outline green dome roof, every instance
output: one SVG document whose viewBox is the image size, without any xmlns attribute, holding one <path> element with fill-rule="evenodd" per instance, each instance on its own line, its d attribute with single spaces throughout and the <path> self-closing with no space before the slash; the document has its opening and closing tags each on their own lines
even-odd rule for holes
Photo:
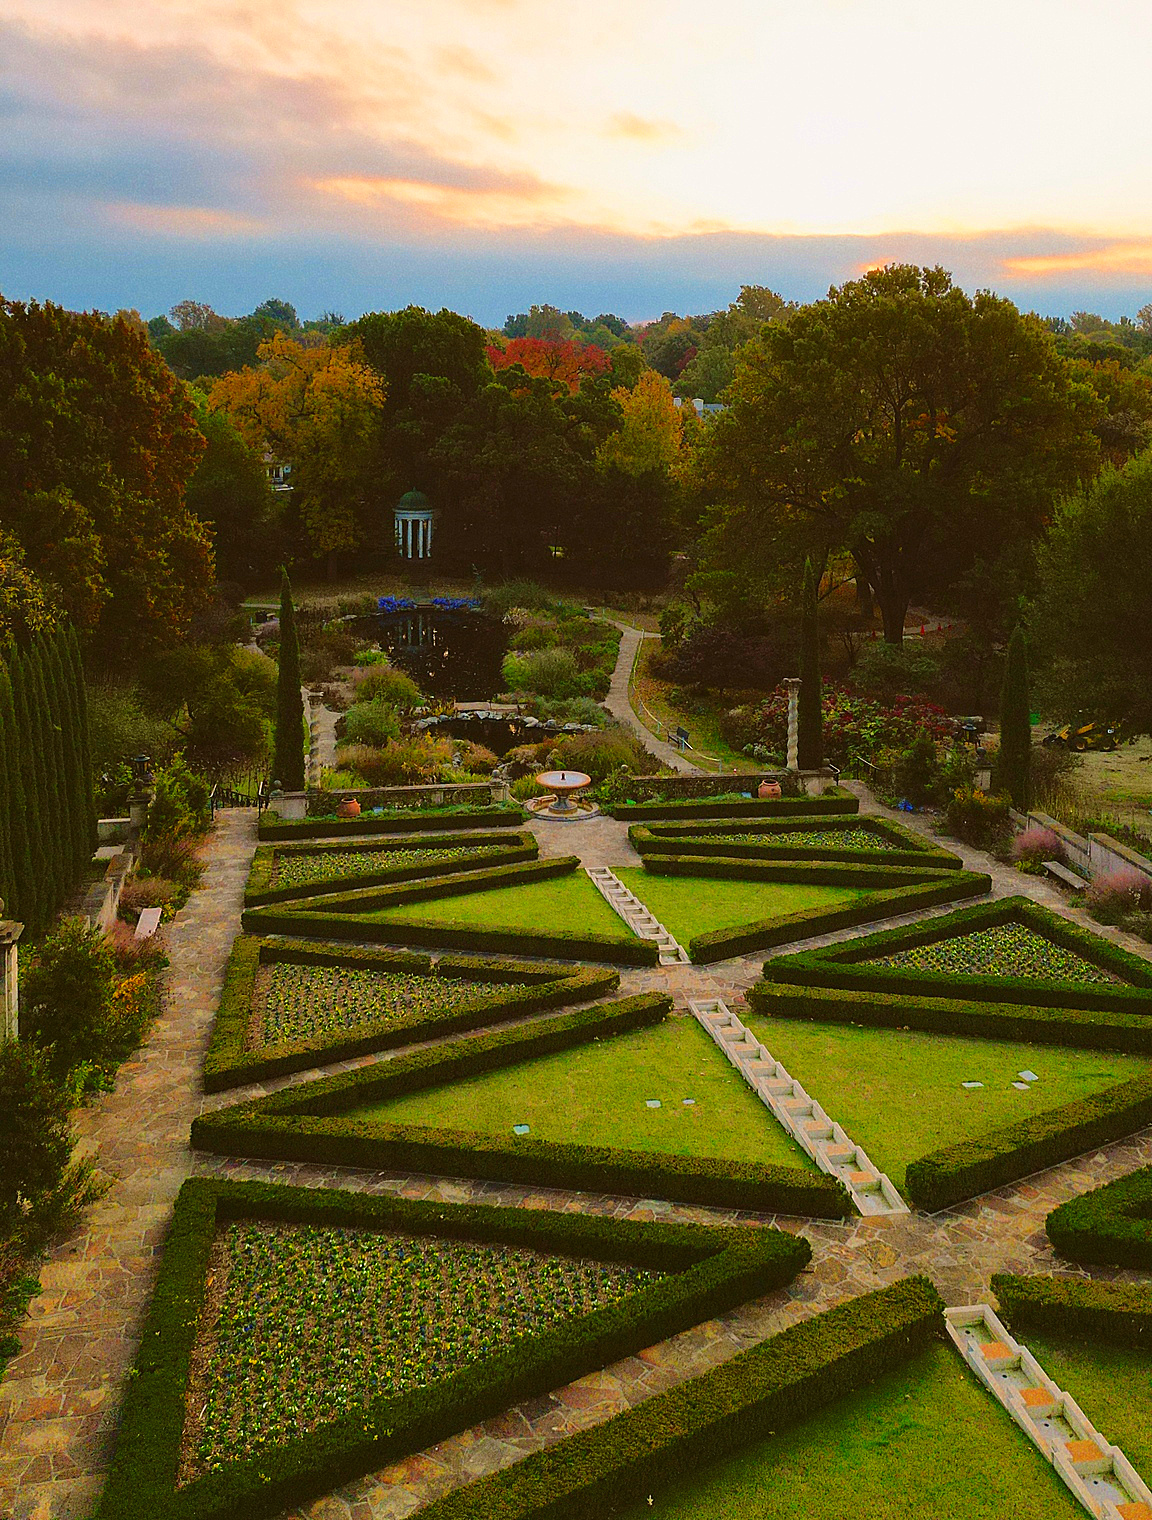
<svg viewBox="0 0 1152 1520">
<path fill-rule="evenodd" d="M 398 508 L 409 510 L 426 509 L 430 507 L 430 502 L 424 493 L 418 490 L 409 490 L 401 498 L 398 504 Z"/>
</svg>

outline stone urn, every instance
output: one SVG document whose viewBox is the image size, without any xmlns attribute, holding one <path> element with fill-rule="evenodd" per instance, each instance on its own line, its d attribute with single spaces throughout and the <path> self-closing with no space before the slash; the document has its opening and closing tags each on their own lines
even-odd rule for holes
<svg viewBox="0 0 1152 1520">
<path fill-rule="evenodd" d="M 760 799 L 774 798 L 778 798 L 782 795 L 780 783 L 776 782 L 762 781 L 757 790 L 757 794 Z"/>
<path fill-rule="evenodd" d="M 337 808 L 337 816 L 340 818 L 355 818 L 359 816 L 361 811 L 360 805 L 357 799 L 353 798 L 349 798 L 340 802 Z"/>
</svg>

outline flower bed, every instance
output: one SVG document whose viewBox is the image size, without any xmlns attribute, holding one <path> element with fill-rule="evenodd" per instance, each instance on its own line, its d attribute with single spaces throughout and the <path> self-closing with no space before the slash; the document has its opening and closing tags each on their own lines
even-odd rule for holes
<svg viewBox="0 0 1152 1520">
<path fill-rule="evenodd" d="M 813 847 L 821 849 L 865 849 L 875 851 L 883 851 L 890 848 L 889 844 L 875 832 L 862 828 L 836 829 L 822 831 L 806 830 L 774 833 L 768 838 L 761 832 L 718 832 L 713 835 L 684 837 L 708 840 L 715 845 L 738 843 L 772 844 L 784 847 Z"/>
<path fill-rule="evenodd" d="M 1001 925 L 875 958 L 865 964 L 892 967 L 905 967 L 930 973 L 988 975 L 1062 980 L 1095 985 L 1123 985 L 1121 978 L 1019 923 Z"/>
<path fill-rule="evenodd" d="M 184 1482 L 307 1433 L 333 1417 L 437 1381 L 530 1335 L 612 1303 L 666 1275 L 622 1264 L 600 1263 L 496 1244 L 400 1235 L 373 1230 L 243 1220 L 231 1222 L 216 1241 L 209 1272 L 224 1283 L 194 1350 L 181 1478 Z"/>
<path fill-rule="evenodd" d="M 487 856 L 500 851 L 499 845 L 477 845 L 469 848 L 342 850 L 329 850 L 310 852 L 278 852 L 274 868 L 272 885 L 278 887 L 290 887 L 319 882 L 328 882 L 381 870 L 385 867 L 420 866 L 476 856 Z"/>
</svg>

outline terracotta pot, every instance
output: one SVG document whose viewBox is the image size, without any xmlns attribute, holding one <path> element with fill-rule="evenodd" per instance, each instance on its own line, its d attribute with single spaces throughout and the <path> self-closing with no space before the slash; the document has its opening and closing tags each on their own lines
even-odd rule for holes
<svg viewBox="0 0 1152 1520">
<path fill-rule="evenodd" d="M 337 816 L 341 818 L 354 818 L 360 815 L 361 809 L 358 800 L 353 798 L 344 800 L 338 805 L 337 812 Z"/>
<path fill-rule="evenodd" d="M 768 798 L 777 798 L 782 795 L 779 783 L 763 781 L 759 785 L 757 794 L 759 798 L 763 799 Z"/>
</svg>

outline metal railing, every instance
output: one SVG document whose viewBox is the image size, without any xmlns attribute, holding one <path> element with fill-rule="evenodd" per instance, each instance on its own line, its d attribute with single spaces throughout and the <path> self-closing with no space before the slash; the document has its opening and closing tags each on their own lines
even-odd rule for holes
<svg viewBox="0 0 1152 1520">
<path fill-rule="evenodd" d="M 629 702 L 636 714 L 646 726 L 658 737 L 681 753 L 688 751 L 700 761 L 714 764 L 718 774 L 723 772 L 723 762 L 720 757 L 706 754 L 697 750 L 687 741 L 678 739 L 668 723 L 656 715 L 648 706 L 640 695 L 635 683 L 636 667 L 644 641 L 640 639 L 630 672 L 627 694 Z"/>
</svg>

